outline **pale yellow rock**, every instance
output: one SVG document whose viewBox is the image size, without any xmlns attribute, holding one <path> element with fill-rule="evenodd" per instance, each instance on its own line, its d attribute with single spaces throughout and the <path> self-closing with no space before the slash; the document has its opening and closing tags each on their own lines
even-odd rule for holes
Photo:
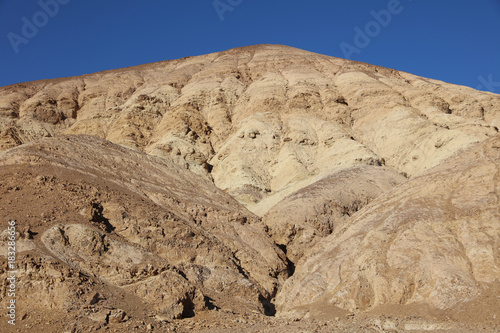
<svg viewBox="0 0 500 333">
<path fill-rule="evenodd" d="M 344 166 L 363 164 L 383 163 L 411 176 L 417 176 L 456 153 L 497 133 L 500 125 L 499 96 L 398 71 L 321 55 L 280 45 L 259 45 L 205 55 L 92 74 L 81 77 L 26 83 L 0 88 L 0 148 L 5 149 L 42 137 L 69 134 L 90 134 L 173 161 L 179 165 L 205 177 L 232 195 L 254 212 L 261 216 L 287 195 Z"/>
<path fill-rule="evenodd" d="M 281 311 L 323 300 L 348 310 L 366 310 L 380 304 L 410 304 L 416 302 L 427 302 L 438 309 L 448 309 L 459 303 L 467 302 L 481 295 L 489 284 L 500 282 L 500 195 L 500 135 L 473 147 L 403 184 L 387 194 L 380 196 L 365 207 L 340 229 L 321 241 L 298 263 L 295 275 L 286 282 L 278 297 L 277 302 Z"/>
</svg>

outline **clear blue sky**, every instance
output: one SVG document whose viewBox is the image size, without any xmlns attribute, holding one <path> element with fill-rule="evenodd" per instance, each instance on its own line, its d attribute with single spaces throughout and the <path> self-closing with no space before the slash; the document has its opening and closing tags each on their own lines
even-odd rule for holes
<svg viewBox="0 0 500 333">
<path fill-rule="evenodd" d="M 0 86 L 19 82 L 76 75 L 220 51 L 240 46 L 259 44 L 282 44 L 337 57 L 348 55 L 351 59 L 406 71 L 414 74 L 478 88 L 500 92 L 500 0 L 399 0 L 353 0 L 294 1 L 290 0 L 217 0 L 219 12 L 215 8 L 213 0 L 114 0 L 42 0 L 43 7 L 37 0 L 0 0 Z M 380 13 L 385 10 L 377 22 L 372 12 Z M 341 45 L 351 50 L 350 54 L 342 51 Z M 58 10 L 53 6 L 54 1 L 60 1 Z"/>
</svg>

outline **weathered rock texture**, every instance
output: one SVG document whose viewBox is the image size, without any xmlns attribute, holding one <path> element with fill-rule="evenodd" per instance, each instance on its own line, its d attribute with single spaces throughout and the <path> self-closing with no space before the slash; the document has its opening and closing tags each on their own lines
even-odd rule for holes
<svg viewBox="0 0 500 333">
<path fill-rule="evenodd" d="M 282 248 L 286 249 L 288 259 L 293 263 L 297 262 L 307 250 L 311 248 L 317 240 L 339 231 L 349 222 L 351 217 L 366 204 L 381 194 L 406 180 L 405 178 L 394 171 L 383 167 L 369 166 L 354 166 L 354 167 L 342 170 L 301 189 L 288 196 L 271 209 L 263 218 L 264 223 L 269 227 L 269 232 L 272 237 Z"/>
<path fill-rule="evenodd" d="M 209 309 L 240 313 L 274 313 L 274 301 L 280 315 L 311 315 L 326 305 L 341 311 L 376 310 L 378 306 L 411 306 L 417 304 L 451 312 L 465 304 L 499 308 L 494 301 L 482 299 L 490 292 L 496 301 L 500 276 L 499 221 L 499 158 L 500 96 L 376 66 L 344 60 L 277 45 L 261 45 L 70 78 L 23 83 L 0 88 L 0 151 L 0 217 L 19 220 L 20 289 L 31 291 L 19 300 L 41 308 L 66 310 L 104 325 L 142 316 L 155 316 L 159 321 L 191 316 Z M 6 234 L 1 235 L 1 246 L 5 246 Z"/>
<path fill-rule="evenodd" d="M 278 298 L 279 309 L 286 310 L 323 300 L 349 310 L 364 310 L 380 304 L 408 304 L 418 302 L 426 302 L 440 309 L 448 309 L 459 303 L 464 303 L 478 297 L 490 284 L 500 282 L 500 135 L 455 157 L 398 187 L 390 193 L 380 196 L 361 210 L 341 229 L 321 241 L 300 264 L 294 276 L 286 282 Z"/>
<path fill-rule="evenodd" d="M 496 134 L 500 125 L 500 98 L 496 95 L 375 66 L 320 55 L 288 47 L 267 45 L 242 48 L 223 52 L 70 78 L 13 85 L 0 89 L 0 146 L 5 149 L 43 137 L 61 134 L 89 134 L 161 157 L 167 157 L 196 173 L 204 175 L 261 216 L 286 195 L 341 168 L 359 164 L 370 165 L 386 165 L 412 176 L 418 175 L 460 150 Z"/>
<path fill-rule="evenodd" d="M 276 293 L 278 286 L 288 276 L 284 253 L 275 246 L 256 217 L 211 183 L 171 162 L 88 136 L 64 136 L 29 143 L 2 153 L 0 157 L 2 216 L 17 219 L 20 228 L 30 228 L 19 235 L 20 264 L 18 289 L 23 291 L 19 300 L 36 306 L 72 310 L 84 305 L 74 299 L 79 289 L 58 270 L 50 267 L 55 264 L 70 276 L 82 278 L 89 284 L 84 292 L 92 291 L 90 285 L 104 283 L 107 287 L 114 286 L 148 304 L 155 314 L 173 318 L 192 315 L 198 309 L 217 307 L 230 311 L 267 311 L 268 302 Z M 2 245 L 6 248 L 5 236 Z"/>
</svg>

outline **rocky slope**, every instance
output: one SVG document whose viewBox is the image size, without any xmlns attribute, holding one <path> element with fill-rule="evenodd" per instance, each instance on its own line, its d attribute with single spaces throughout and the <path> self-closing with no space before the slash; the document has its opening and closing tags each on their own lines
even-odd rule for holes
<svg viewBox="0 0 500 333">
<path fill-rule="evenodd" d="M 0 149 L 6 151 L 0 154 L 0 215 L 5 219 L 17 219 L 21 289 L 20 304 L 52 313 L 68 311 L 68 322 L 89 320 L 100 327 L 123 322 L 155 323 L 207 313 L 274 314 L 276 304 L 279 318 L 340 318 L 350 313 L 404 313 L 406 308 L 422 315 L 443 313 L 443 318 L 477 320 L 466 314 L 479 310 L 491 329 L 500 319 L 498 311 L 500 252 L 499 158 L 500 96 L 371 65 L 344 60 L 277 45 L 262 45 L 76 77 L 24 83 L 0 88 Z M 3 232 L 0 241 L 3 248 L 7 237 Z"/>
<path fill-rule="evenodd" d="M 362 209 L 344 227 L 325 238 L 303 259 L 293 277 L 286 282 L 277 302 L 285 310 L 323 300 L 351 311 L 368 309 L 380 304 L 410 304 L 424 301 L 437 309 L 449 309 L 460 303 L 465 303 L 477 297 L 499 282 L 500 271 L 500 135 L 455 157 L 398 187 L 389 193 L 380 196 Z"/>
<path fill-rule="evenodd" d="M 5 149 L 43 137 L 61 134 L 89 134 L 161 157 L 170 157 L 178 164 L 210 179 L 260 215 L 287 194 L 340 168 L 357 164 L 387 165 L 410 176 L 418 175 L 462 149 L 496 134 L 500 125 L 499 96 L 379 67 L 320 55 L 288 47 L 267 45 L 230 50 L 223 52 L 70 78 L 32 82 L 0 88 L 1 147 Z"/>
<path fill-rule="evenodd" d="M 209 182 L 170 162 L 121 147 L 94 137 L 84 136 L 61 137 L 26 144 L 3 153 L 0 157 L 2 216 L 18 220 L 19 278 L 17 288 L 21 290 L 18 304 L 32 310 L 51 309 L 82 314 L 97 300 L 87 302 L 97 290 L 104 301 L 118 296 L 134 298 L 147 314 L 170 320 L 194 315 L 197 311 L 215 308 L 242 313 L 255 311 L 265 313 L 271 310 L 269 301 L 276 293 L 278 285 L 288 276 L 284 253 L 274 245 L 255 216 Z M 7 229 L 2 234 L 1 246 L 7 249 Z M 108 305 L 111 311 L 120 305 L 115 301 Z M 5 290 L 7 281 L 2 278 L 2 286 Z"/>
</svg>

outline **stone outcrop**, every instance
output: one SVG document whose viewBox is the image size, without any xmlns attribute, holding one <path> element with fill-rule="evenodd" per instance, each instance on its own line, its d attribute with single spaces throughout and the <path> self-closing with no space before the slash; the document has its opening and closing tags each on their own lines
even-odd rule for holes
<svg viewBox="0 0 500 333">
<path fill-rule="evenodd" d="M 29 143 L 2 153 L 0 159 L 2 178 L 2 216 L 17 220 L 20 228 L 30 227 L 18 235 L 20 255 L 19 289 L 34 291 L 20 299 L 42 307 L 52 300 L 50 307 L 76 306 L 72 296 L 56 295 L 72 293 L 71 280 L 50 266 L 55 264 L 72 276 L 85 277 L 87 283 L 113 286 L 149 305 L 154 314 L 176 318 L 194 314 L 196 309 L 218 307 L 231 311 L 266 311 L 279 286 L 288 276 L 285 256 L 267 235 L 258 218 L 208 181 L 170 162 L 89 136 L 63 136 Z M 43 287 L 53 274 L 55 278 L 54 288 Z M 29 265 L 35 260 L 37 264 L 36 269 Z M 31 275 L 34 268 L 36 272 L 37 279 Z M 1 246 L 7 245 L 5 236 Z"/>
<path fill-rule="evenodd" d="M 499 135 L 456 156 L 401 185 L 389 193 L 380 196 L 362 209 L 342 228 L 321 241 L 299 264 L 294 276 L 287 281 L 278 298 L 279 309 L 285 311 L 322 300 L 351 311 L 367 310 L 381 304 L 406 304 L 425 302 L 439 309 L 449 309 L 458 304 L 470 301 L 486 291 L 489 286 L 500 282 L 500 138 Z"/>
</svg>

